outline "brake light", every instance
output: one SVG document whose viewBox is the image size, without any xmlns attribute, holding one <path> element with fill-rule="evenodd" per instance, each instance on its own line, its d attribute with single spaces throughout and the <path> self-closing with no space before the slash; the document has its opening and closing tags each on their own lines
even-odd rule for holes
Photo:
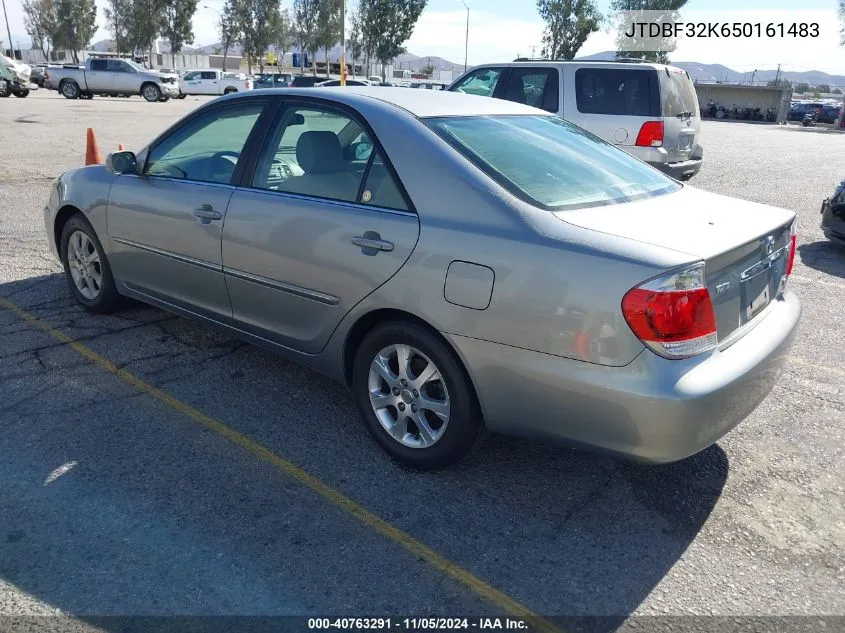
<svg viewBox="0 0 845 633">
<path fill-rule="evenodd" d="M 796 252 L 797 240 L 797 234 L 794 225 L 792 231 L 790 238 L 790 245 L 789 252 L 786 269 L 786 276 L 788 277 L 792 274 Z"/>
<path fill-rule="evenodd" d="M 638 134 L 636 141 L 636 146 L 647 147 L 657 147 L 662 146 L 664 137 L 664 125 L 662 121 L 647 121 L 642 126 Z"/>
<path fill-rule="evenodd" d="M 628 291 L 622 301 L 623 316 L 634 334 L 648 347 L 660 356 L 673 359 L 690 357 L 714 349 L 718 342 L 713 305 L 704 279 L 704 263 L 702 262 L 684 270 L 666 275 L 649 281 Z"/>
</svg>

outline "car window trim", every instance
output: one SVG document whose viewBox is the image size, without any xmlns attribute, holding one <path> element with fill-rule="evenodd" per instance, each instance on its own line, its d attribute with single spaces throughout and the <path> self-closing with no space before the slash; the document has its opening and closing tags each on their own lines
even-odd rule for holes
<svg viewBox="0 0 845 633">
<path fill-rule="evenodd" d="M 261 191 L 268 191 L 272 193 L 285 193 L 253 186 L 252 183 L 257 162 L 267 143 L 271 141 L 269 137 L 269 132 L 277 116 L 284 116 L 284 111 L 292 107 L 301 106 L 321 107 L 338 110 L 360 125 L 362 129 L 369 137 L 373 143 L 373 152 L 381 151 L 384 163 L 389 173 L 393 179 L 408 209 L 395 209 L 370 205 L 362 205 L 366 208 L 407 213 L 417 215 L 417 211 L 403 183 L 399 177 L 388 155 L 369 123 L 358 111 L 348 105 L 331 100 L 318 97 L 301 95 L 288 95 L 280 96 L 274 95 L 273 99 L 278 103 L 276 107 L 268 118 L 269 122 L 261 140 L 260 146 L 256 148 L 248 169 L 245 168 L 238 182 L 237 186 L 242 188 Z M 329 198 L 300 194 L 296 196 L 312 198 L 318 200 L 327 200 L 349 204 L 358 204 Z M 362 178 L 362 185 L 367 182 Z"/>
<path fill-rule="evenodd" d="M 245 161 L 249 159 L 250 143 L 256 136 L 256 132 L 268 114 L 268 106 L 272 105 L 272 100 L 267 96 L 251 96 L 228 99 L 220 103 L 214 103 L 199 109 L 170 127 L 138 154 L 143 156 L 143 161 L 139 161 L 139 177 L 146 178 L 167 179 L 176 182 L 188 182 L 235 187 L 240 180 Z M 247 138 L 229 183 L 221 183 L 192 179 L 153 175 L 145 173 L 149 162 L 150 154 L 162 143 L 186 126 L 191 124 L 198 119 L 216 111 L 253 103 L 262 103 L 262 109 L 250 133 Z"/>
</svg>

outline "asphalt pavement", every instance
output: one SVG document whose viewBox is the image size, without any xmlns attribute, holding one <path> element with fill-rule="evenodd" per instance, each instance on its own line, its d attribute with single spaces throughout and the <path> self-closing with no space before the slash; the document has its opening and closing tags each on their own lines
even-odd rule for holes
<svg viewBox="0 0 845 633">
<path fill-rule="evenodd" d="M 777 126 L 704 121 L 705 164 L 692 186 L 795 210 L 799 218 L 799 250 L 792 285 L 805 304 L 801 328 L 784 376 L 760 408 L 718 444 L 683 462 L 661 467 L 640 466 L 533 442 L 493 437 L 467 461 L 447 471 L 420 474 L 392 464 L 367 435 L 344 388 L 308 370 L 232 338 L 156 309 L 137 306 L 110 316 L 90 316 L 73 302 L 44 236 L 42 211 L 51 179 L 83 162 L 86 127 L 94 127 L 103 153 L 122 144 L 137 150 L 203 99 L 148 104 L 137 98 L 69 101 L 43 89 L 25 99 L 0 99 L 0 614 L 0 631 L 9 617 L 70 613 L 82 630 L 117 630 L 94 617 L 134 615 L 368 616 L 525 616 L 540 630 L 581 626 L 558 616 L 607 616 L 592 625 L 603 632 L 637 624 L 637 616 L 845 616 L 845 351 L 845 250 L 826 243 L 819 229 L 819 205 L 845 173 L 845 137 Z"/>
</svg>

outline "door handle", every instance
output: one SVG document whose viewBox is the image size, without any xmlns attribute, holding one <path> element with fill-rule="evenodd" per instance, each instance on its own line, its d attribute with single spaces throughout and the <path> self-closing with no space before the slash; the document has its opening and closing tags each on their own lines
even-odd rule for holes
<svg viewBox="0 0 845 633">
<path fill-rule="evenodd" d="M 222 216 L 221 212 L 215 211 L 209 204 L 205 204 L 194 210 L 192 213 L 204 223 L 207 223 L 213 220 L 220 220 Z"/>
<path fill-rule="evenodd" d="M 351 239 L 352 244 L 361 247 L 363 253 L 369 255 L 374 255 L 381 251 L 390 252 L 395 248 L 392 242 L 381 239 L 380 233 L 373 231 L 367 231 L 361 236 L 356 236 Z"/>
</svg>

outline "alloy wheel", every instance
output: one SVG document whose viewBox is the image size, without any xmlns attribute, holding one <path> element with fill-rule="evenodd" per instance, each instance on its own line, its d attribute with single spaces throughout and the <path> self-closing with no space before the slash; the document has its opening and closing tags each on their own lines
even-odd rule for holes
<svg viewBox="0 0 845 633">
<path fill-rule="evenodd" d="M 372 361 L 368 378 L 370 403 L 380 424 L 394 440 L 409 448 L 428 448 L 441 439 L 448 425 L 450 413 L 450 400 L 448 391 L 440 371 L 431 359 L 413 346 L 402 344 L 395 344 L 382 349 Z"/>
<path fill-rule="evenodd" d="M 98 251 L 88 235 L 82 231 L 77 230 L 71 234 L 68 242 L 67 257 L 70 274 L 76 288 L 83 297 L 90 301 L 96 300 L 102 290 L 103 282 L 103 270 Z"/>
</svg>

